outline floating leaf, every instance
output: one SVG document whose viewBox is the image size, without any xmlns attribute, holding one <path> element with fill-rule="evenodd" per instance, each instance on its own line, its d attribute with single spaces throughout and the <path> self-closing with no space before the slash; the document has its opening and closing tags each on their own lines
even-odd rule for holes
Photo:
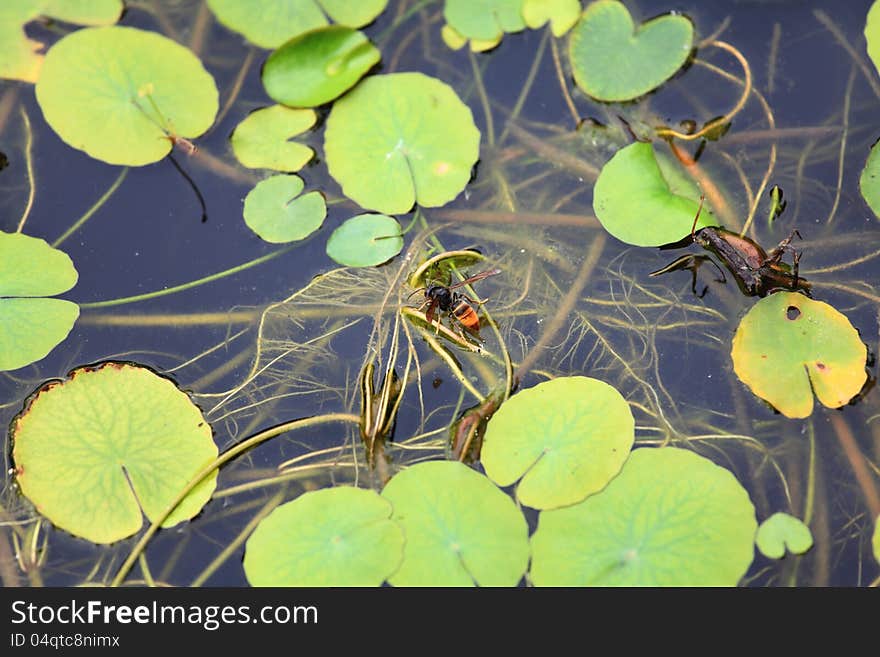
<svg viewBox="0 0 880 657">
<path fill-rule="evenodd" d="M 171 381 L 135 364 L 110 363 L 73 370 L 65 381 L 52 381 L 37 391 L 12 424 L 13 458 L 17 483 L 39 512 L 61 528 L 96 543 L 110 543 L 134 534 L 141 528 L 144 512 L 150 520 L 156 519 L 197 473 L 217 456 L 211 429 L 198 408 Z M 195 516 L 213 493 L 217 474 L 205 478 L 182 502 L 161 526 L 170 527 Z"/>
<path fill-rule="evenodd" d="M 789 552 L 793 554 L 802 554 L 808 551 L 813 545 L 813 538 L 809 528 L 799 519 L 786 513 L 777 512 L 764 521 L 758 529 L 755 540 L 757 546 L 761 553 L 772 559 L 780 559 L 784 557 L 787 547 Z"/>
<path fill-rule="evenodd" d="M 294 500 L 277 508 L 262 520 L 248 540 L 243 564 L 248 581 L 253 586 L 311 587 L 318 586 L 350 587 L 355 586 L 378 586 L 399 567 L 403 555 L 404 535 L 399 525 L 391 519 L 393 505 L 373 491 L 346 486 L 339 486 L 305 493 Z"/>
<path fill-rule="evenodd" d="M 314 125 L 317 117 L 312 109 L 293 109 L 276 105 L 253 112 L 237 125 L 230 139 L 236 157 L 242 165 L 251 168 L 264 168 L 292 172 L 300 170 L 314 155 L 312 148 L 287 140 L 306 131 Z"/>
<path fill-rule="evenodd" d="M 50 246 L 43 240 L 18 233 L 0 233 L 0 370 L 13 370 L 42 359 L 58 344 L 66 338 L 79 315 L 79 307 L 73 302 L 42 297 L 63 293 L 76 284 L 78 276 L 71 260 L 65 253 Z"/>
<path fill-rule="evenodd" d="M 441 206 L 455 198 L 467 184 L 479 155 L 480 136 L 470 110 L 447 84 L 419 73 L 398 73 L 367 78 L 335 104 L 327 120 L 324 147 L 329 171 L 342 187 L 345 194 L 363 207 L 389 214 L 407 213 L 416 202 L 425 207 Z"/>
<path fill-rule="evenodd" d="M 876 216 L 880 218 L 880 147 L 877 146 L 879 142 L 875 142 L 871 149 L 864 168 L 860 176 L 859 185 L 863 197 Z M 877 17 L 878 23 L 880 23 L 880 11 L 877 11 Z"/>
<path fill-rule="evenodd" d="M 867 15 L 864 33 L 867 43 L 867 52 L 874 65 L 876 70 L 880 73 L 880 3 L 875 0 L 872 4 Z"/>
<path fill-rule="evenodd" d="M 880 563 L 880 516 L 879 514 L 875 521 L 875 526 L 872 538 L 872 543 L 873 553 L 876 560 Z"/>
<path fill-rule="evenodd" d="M 616 0 L 598 0 L 587 6 L 571 35 L 569 53 L 575 82 L 586 93 L 596 99 L 607 102 L 631 100 L 643 95 L 659 86 L 681 68 L 687 60 L 693 46 L 693 25 L 689 19 L 679 14 L 670 14 L 658 17 L 644 23 L 637 29 L 627 8 Z"/>
<path fill-rule="evenodd" d="M 604 165 L 594 186 L 593 201 L 594 212 L 606 230 L 620 241 L 639 246 L 659 246 L 675 242 L 689 234 L 698 208 L 699 191 L 694 185 L 686 183 L 669 162 L 661 167 L 651 144 L 636 142 L 621 149 Z M 704 205 L 696 228 L 715 225 L 715 220 L 710 210 Z"/>
<path fill-rule="evenodd" d="M 61 21 L 82 25 L 111 25 L 118 21 L 124 8 L 122 0 L 42 0 L 42 7 L 41 14 Z M 14 0 L 15 3 L 23 0 Z"/>
<path fill-rule="evenodd" d="M 576 24 L 581 13 L 581 5 L 579 0 L 524 0 L 522 7 L 522 14 L 526 24 L 530 28 L 535 29 L 540 27 L 549 21 L 553 35 L 560 38 Z"/>
<path fill-rule="evenodd" d="M 79 30 L 68 35 L 55 44 L 47 54 L 36 90 L 36 95 L 46 120 L 65 142 L 95 158 L 111 163 L 138 166 L 161 160 L 172 148 L 171 136 L 190 138 L 199 136 L 211 126 L 218 109 L 218 92 L 213 79 L 193 53 L 164 36 L 134 28 L 114 26 Z"/>
<path fill-rule="evenodd" d="M 382 494 L 394 507 L 393 518 L 403 526 L 406 539 L 403 563 L 389 581 L 396 586 L 512 586 L 518 583 L 528 564 L 528 529 L 525 519 L 512 500 L 483 476 L 461 463 L 450 461 L 429 461 L 410 466 L 393 477 L 386 486 Z"/>
<path fill-rule="evenodd" d="M 326 216 L 326 205 L 323 197 L 319 192 L 315 191 L 299 196 L 304 186 L 302 179 L 294 175 L 277 175 L 260 182 L 249 192 L 245 199 L 243 214 L 246 223 L 255 233 L 268 242 L 277 243 L 284 243 L 303 239 L 318 229 Z"/>
<path fill-rule="evenodd" d="M 379 214 L 362 214 L 349 219 L 334 230 L 327 242 L 326 253 L 339 264 L 356 267 L 366 267 L 384 263 L 399 253 L 403 245 L 400 224 L 393 218 Z"/>
<path fill-rule="evenodd" d="M 619 472 L 631 449 L 634 439 L 634 420 L 628 404 L 615 388 L 597 379 L 574 376 L 554 379 L 518 393 L 502 405 L 489 422 L 484 437 L 481 460 L 487 474 L 498 486 L 508 486 L 520 479 L 516 494 L 521 503 L 534 508 L 545 509 L 573 504 L 602 489 Z"/>
<path fill-rule="evenodd" d="M 661 586 L 734 586 L 746 572 L 754 557 L 753 543 L 757 525 L 754 508 L 746 491 L 729 471 L 690 451 L 670 447 L 637 449 L 633 452 L 618 476 L 602 491 L 573 506 L 541 512 L 537 530 L 532 537 L 531 581 L 537 586 L 589 586 L 604 585 Z"/>
<path fill-rule="evenodd" d="M 276 102 L 295 107 L 314 107 L 331 101 L 349 89 L 381 59 L 380 51 L 359 31 L 343 26 L 329 26 L 302 34 L 288 41 L 269 56 L 262 70 L 262 80 L 267 93 Z"/>
<path fill-rule="evenodd" d="M 867 378 L 866 367 L 867 348 L 847 318 L 830 305 L 793 292 L 778 292 L 758 301 L 742 319 L 733 339 L 732 356 L 735 373 L 753 392 L 789 418 L 805 418 L 813 412 L 813 392 L 821 403 L 830 408 L 837 408 L 847 403 L 860 392 Z"/>
<path fill-rule="evenodd" d="M 517 32 L 526 28 L 521 11 L 522 0 L 445 0 L 444 15 L 447 25 L 444 29 L 444 41 L 449 34 L 458 37 L 446 43 L 456 50 L 455 43 L 463 44 L 465 40 L 471 40 L 473 51 L 481 51 L 490 49 L 499 43 L 504 33 Z"/>
<path fill-rule="evenodd" d="M 328 24 L 328 17 L 337 23 L 350 27 L 360 27 L 373 21 L 385 8 L 388 0 L 359 0 L 355 2 L 348 0 L 208 0 L 208 4 L 220 23 L 232 30 L 243 34 L 249 41 L 263 48 L 276 48 L 295 36 Z"/>
</svg>

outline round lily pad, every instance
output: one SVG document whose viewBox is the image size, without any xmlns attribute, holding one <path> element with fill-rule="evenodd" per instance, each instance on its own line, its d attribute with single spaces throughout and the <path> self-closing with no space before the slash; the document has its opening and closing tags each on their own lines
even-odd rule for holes
<svg viewBox="0 0 880 657">
<path fill-rule="evenodd" d="M 535 29 L 540 27 L 549 21 L 553 35 L 560 38 L 571 29 L 577 22 L 581 13 L 581 5 L 579 0 L 524 0 L 522 7 L 522 14 L 526 25 L 530 28 Z"/>
<path fill-rule="evenodd" d="M 806 418 L 813 411 L 813 392 L 823 405 L 833 409 L 843 406 L 859 393 L 867 379 L 866 366 L 867 348 L 847 318 L 830 305 L 793 292 L 778 292 L 758 301 L 742 319 L 733 338 L 732 356 L 735 373 L 753 392 L 789 418 Z"/>
<path fill-rule="evenodd" d="M 62 293 L 76 285 L 78 275 L 71 260 L 65 253 L 50 246 L 44 240 L 17 233 L 12 234 L 0 232 L 0 370 L 13 370 L 42 359 L 58 344 L 66 338 L 80 313 L 77 304 L 64 300 L 43 297 Z"/>
<path fill-rule="evenodd" d="M 417 201 L 420 206 L 437 207 L 453 200 L 464 188 L 470 179 L 472 168 L 478 159 L 480 135 L 473 121 L 471 111 L 446 83 L 419 73 L 400 73 L 369 77 L 336 102 L 327 120 L 324 147 L 328 168 L 347 196 L 364 207 L 388 214 L 407 213 Z"/>
<path fill-rule="evenodd" d="M 347 220 L 334 230 L 327 242 L 326 251 L 329 257 L 338 263 L 346 266 L 361 267 L 373 266 L 384 263 L 399 253 L 403 245 L 403 240 L 400 226 L 396 219 L 381 214 L 361 214 Z"/>
<path fill-rule="evenodd" d="M 321 227 L 326 215 L 326 206 L 324 198 L 319 192 L 315 191 L 299 196 L 304 187 L 302 179 L 294 175 L 277 175 L 260 182 L 245 197 L 243 213 L 245 221 L 250 228 L 265 241 L 275 243 L 284 243 L 303 239 Z"/>
<path fill-rule="evenodd" d="M 355 2 L 348 0 L 208 0 L 208 4 L 220 23 L 233 30 L 242 34 L 251 42 L 263 48 L 276 48 L 295 36 L 328 24 L 328 17 L 337 23 L 351 27 L 360 27 L 373 21 L 385 8 L 388 0 L 359 0 Z"/>
<path fill-rule="evenodd" d="M 865 166 L 860 174 L 859 185 L 861 193 L 868 205 L 877 217 L 880 217 L 880 149 L 877 141 L 870 150 Z M 880 12 L 877 12 L 878 16 L 878 23 L 880 23 Z"/>
<path fill-rule="evenodd" d="M 218 92 L 213 79 L 193 53 L 162 35 L 134 28 L 114 26 L 82 29 L 63 38 L 48 51 L 36 89 L 36 96 L 47 121 L 65 142 L 95 158 L 114 164 L 139 166 L 161 160 L 172 148 L 171 136 L 190 138 L 198 137 L 211 126 L 218 109 Z"/>
<path fill-rule="evenodd" d="M 554 379 L 520 392 L 504 403 L 487 425 L 480 458 L 487 474 L 498 486 L 508 486 L 520 479 L 516 494 L 521 503 L 534 508 L 547 509 L 573 504 L 602 489 L 617 475 L 630 453 L 634 439 L 634 419 L 628 404 L 615 388 L 597 379 L 575 376 Z"/>
<path fill-rule="evenodd" d="M 637 449 L 633 452 L 618 476 L 602 491 L 573 506 L 541 512 L 537 529 L 532 538 L 531 580 L 537 586 L 731 586 L 737 584 L 749 567 L 754 557 L 754 539 L 757 526 L 754 508 L 746 491 L 729 471 L 690 451 L 670 447 Z"/>
<path fill-rule="evenodd" d="M 669 161 L 661 165 L 651 144 L 636 142 L 621 149 L 604 165 L 594 186 L 593 199 L 594 212 L 605 229 L 616 238 L 626 243 L 639 246 L 659 246 L 675 242 L 689 234 L 699 207 L 699 192 L 694 184 L 686 182 Z M 697 228 L 716 224 L 711 211 L 704 205 L 697 224 Z"/>
<path fill-rule="evenodd" d="M 587 6 L 571 35 L 569 52 L 575 82 L 585 93 L 598 100 L 609 102 L 630 100 L 643 95 L 661 85 L 685 64 L 693 46 L 693 25 L 688 18 L 680 14 L 667 14 L 645 22 L 637 30 L 626 6 L 616 0 L 597 0 Z"/>
<path fill-rule="evenodd" d="M 525 519 L 512 500 L 486 478 L 461 463 L 449 461 L 431 461 L 413 465 L 400 472 L 389 481 L 382 493 L 394 506 L 393 518 L 403 526 L 406 539 L 403 561 L 399 569 L 388 581 L 396 586 L 513 586 L 519 582 L 528 564 L 528 529 Z"/>
<path fill-rule="evenodd" d="M 526 28 L 522 13 L 522 0 L 446 0 L 444 8 L 444 17 L 447 24 L 443 31 L 444 40 L 453 48 L 461 47 L 467 40 L 471 40 L 473 50 L 480 51 L 491 49 L 499 43 L 504 33 L 517 32 Z M 450 41 L 446 38 L 450 36 L 458 37 Z"/>
<path fill-rule="evenodd" d="M 813 545 L 813 537 L 808 527 L 799 519 L 786 513 L 777 512 L 764 521 L 758 529 L 755 540 L 758 548 L 762 554 L 769 558 L 780 559 L 784 557 L 787 548 L 791 554 L 802 554 L 808 551 Z"/>
<path fill-rule="evenodd" d="M 291 172 L 300 170 L 314 155 L 312 149 L 304 145 L 289 141 L 293 137 L 305 132 L 313 126 L 316 120 L 315 112 L 310 109 L 293 109 L 278 105 L 254 111 L 238 124 L 230 138 L 231 144 L 236 157 L 242 165 L 251 168 L 263 168 Z"/>
<path fill-rule="evenodd" d="M 393 505 L 373 491 L 346 486 L 339 486 L 305 493 L 294 500 L 277 508 L 261 521 L 247 542 L 243 565 L 249 583 L 253 586 L 307 587 L 314 586 L 378 586 L 398 568 L 403 557 L 404 535 L 399 525 L 391 519 Z"/>
<path fill-rule="evenodd" d="M 35 393 L 12 424 L 13 460 L 18 486 L 40 513 L 62 529 L 96 543 L 111 543 L 136 533 L 142 527 L 144 513 L 151 520 L 157 517 L 203 467 L 216 458 L 218 451 L 212 439 L 212 430 L 197 407 L 169 380 L 137 365 L 110 362 L 72 371 L 65 381 L 51 381 Z M 204 479 L 177 507 L 162 526 L 169 527 L 196 516 L 211 495 L 216 483 L 216 473 Z"/>
<path fill-rule="evenodd" d="M 381 59 L 380 51 L 361 32 L 345 26 L 334 25 L 321 28 L 302 34 L 288 41 L 269 56 L 262 70 L 262 80 L 267 93 L 273 100 L 286 106 L 301 107 L 314 107 L 331 101 L 349 89 Z"/>
<path fill-rule="evenodd" d="M 867 44 L 867 52 L 877 71 L 880 72 L 880 3 L 875 0 L 872 4 L 867 14 L 864 32 Z"/>
</svg>

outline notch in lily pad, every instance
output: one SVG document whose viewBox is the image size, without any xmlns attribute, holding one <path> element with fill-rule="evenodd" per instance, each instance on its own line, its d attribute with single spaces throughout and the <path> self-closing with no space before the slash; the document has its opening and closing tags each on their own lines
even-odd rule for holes
<svg viewBox="0 0 880 657">
<path fill-rule="evenodd" d="M 276 243 L 285 243 L 304 239 L 320 228 L 326 216 L 326 204 L 323 196 L 316 190 L 300 196 L 305 184 L 299 176 L 282 174 L 271 177 L 258 183 L 247 195 L 244 202 L 243 216 L 246 223 L 254 232 L 267 242 Z"/>
<path fill-rule="evenodd" d="M 384 488 L 382 496 L 392 503 L 394 510 L 392 518 L 402 525 L 406 537 L 403 562 L 388 582 L 396 586 L 514 586 L 519 582 L 527 567 L 529 558 L 528 529 L 525 518 L 510 498 L 484 476 L 456 461 L 431 461 L 413 465 L 395 475 Z"/>
<path fill-rule="evenodd" d="M 307 587 L 312 586 L 378 586 L 396 571 L 403 558 L 404 534 L 399 524 L 392 520 L 392 504 L 373 491 L 344 485 L 305 493 L 294 500 L 275 509 L 261 521 L 247 542 L 243 565 L 249 583 L 253 586 Z"/>
<path fill-rule="evenodd" d="M 532 550 L 531 581 L 538 586 L 734 586 L 744 576 L 754 558 L 754 538 L 757 525 L 754 507 L 746 491 L 731 472 L 688 450 L 665 447 L 636 449 L 631 455 L 618 476 L 602 491 L 575 505 L 541 512 L 537 529 L 531 540 Z"/>
<path fill-rule="evenodd" d="M 291 39 L 271 54 L 264 65 L 261 76 L 266 93 L 278 103 L 293 107 L 316 107 L 335 99 L 356 84 L 381 58 L 380 52 L 362 32 L 345 26 L 333 25 L 307 32 Z"/>
<path fill-rule="evenodd" d="M 762 554 L 771 559 L 782 559 L 787 551 L 796 555 L 805 554 L 813 546 L 813 538 L 809 528 L 798 518 L 784 512 L 776 512 L 763 522 L 758 529 L 755 540 L 757 547 Z"/>
<path fill-rule="evenodd" d="M 445 0 L 444 15 L 446 22 L 441 33 L 445 43 L 451 48 L 457 50 L 470 41 L 472 51 L 479 52 L 489 50 L 498 45 L 505 33 L 519 32 L 526 27 L 522 12 L 523 0 Z"/>
<path fill-rule="evenodd" d="M 574 376 L 554 379 L 520 392 L 505 402 L 488 423 L 483 441 L 481 461 L 488 476 L 499 486 L 508 486 L 519 480 L 516 496 L 521 503 L 534 508 L 547 509 L 573 504 L 602 489 L 617 475 L 629 455 L 634 439 L 634 419 L 628 404 L 616 389 L 602 381 L 587 377 Z"/>
<path fill-rule="evenodd" d="M 44 240 L 17 233 L 0 232 L 0 370 L 14 370 L 40 360 L 68 336 L 79 315 L 79 306 L 70 301 L 48 297 L 63 293 L 73 287 L 78 279 L 78 274 L 70 258 L 63 252 L 48 245 Z"/>
<path fill-rule="evenodd" d="M 742 319 L 733 339 L 731 354 L 735 373 L 753 392 L 789 418 L 806 418 L 813 412 L 813 394 L 828 408 L 838 408 L 846 404 L 860 392 L 867 379 L 866 365 L 867 348 L 847 317 L 828 304 L 791 292 L 778 292 L 758 301 Z"/>
<path fill-rule="evenodd" d="M 645 22 L 637 28 L 626 6 L 616 0 L 598 0 L 588 5 L 571 33 L 569 52 L 573 75 L 579 88 L 594 99 L 607 102 L 615 102 L 633 100 L 655 89 L 675 74 L 687 61 L 693 47 L 693 23 L 681 14 L 667 14 Z"/>
<path fill-rule="evenodd" d="M 131 536 L 142 527 L 144 514 L 151 520 L 158 517 L 198 472 L 216 458 L 218 451 L 213 441 L 211 427 L 191 400 L 170 381 L 146 368 L 126 363 L 109 362 L 72 371 L 64 381 L 50 381 L 36 392 L 12 423 L 12 457 L 16 480 L 23 494 L 31 501 L 39 512 L 60 528 L 95 543 L 109 543 Z M 196 515 L 208 500 L 216 484 L 216 472 L 200 482 L 162 524 L 169 528 Z"/>
<path fill-rule="evenodd" d="M 524 0 L 522 4 L 522 13 L 525 23 L 529 28 L 536 29 L 549 22 L 553 36 L 558 38 L 564 36 L 577 22 L 581 13 L 581 5 L 579 0 Z"/>
<path fill-rule="evenodd" d="M 230 140 L 235 156 L 243 166 L 256 169 L 262 168 L 286 172 L 298 171 L 313 158 L 314 152 L 310 147 L 289 140 L 305 132 L 315 124 L 317 116 L 312 109 L 292 109 L 279 104 L 254 111 L 238 124 L 232 134 Z"/>
<path fill-rule="evenodd" d="M 396 219 L 380 214 L 361 214 L 347 220 L 333 231 L 327 243 L 326 254 L 339 264 L 355 267 L 367 267 L 381 264 L 391 259 L 401 251 L 403 244 L 401 227 Z"/>
</svg>

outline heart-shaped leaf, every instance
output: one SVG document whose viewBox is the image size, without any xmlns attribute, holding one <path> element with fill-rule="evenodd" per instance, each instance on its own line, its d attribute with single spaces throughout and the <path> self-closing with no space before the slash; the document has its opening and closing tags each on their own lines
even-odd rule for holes
<svg viewBox="0 0 880 657">
<path fill-rule="evenodd" d="M 742 319 L 733 339 L 732 358 L 735 373 L 753 392 L 789 418 L 806 418 L 813 412 L 813 392 L 821 403 L 830 408 L 837 408 L 847 403 L 860 392 L 867 378 L 866 367 L 867 348 L 847 318 L 830 305 L 793 292 L 778 292 L 758 301 Z"/>
<path fill-rule="evenodd" d="M 799 519 L 786 513 L 777 512 L 764 521 L 758 529 L 755 540 L 758 550 L 768 558 L 779 559 L 783 558 L 787 549 L 791 554 L 802 554 L 808 551 L 813 545 L 813 538 L 809 528 Z"/>
<path fill-rule="evenodd" d="M 456 49 L 470 39 L 473 51 L 483 51 L 496 47 L 505 33 L 522 31 L 526 26 L 522 14 L 522 0 L 446 0 L 444 8 L 444 17 L 447 24 L 443 30 L 443 38 L 451 48 Z"/>
<path fill-rule="evenodd" d="M 859 187 L 863 197 L 876 216 L 880 218 L 880 148 L 877 141 L 871 148 L 865 165 L 861 173 L 859 181 Z M 877 17 L 878 23 L 880 23 L 880 11 L 877 11 Z"/>
<path fill-rule="evenodd" d="M 575 25 L 581 13 L 581 5 L 579 0 L 524 0 L 522 7 L 522 14 L 526 24 L 530 28 L 535 29 L 540 27 L 549 21 L 553 35 L 560 38 Z"/>
<path fill-rule="evenodd" d="M 488 476 L 499 486 L 508 486 L 520 479 L 516 494 L 522 504 L 541 509 L 555 508 L 578 502 L 602 489 L 619 471 L 628 456 L 634 440 L 634 420 L 628 404 L 616 389 L 604 382 L 586 377 L 561 377 L 538 385 L 518 393 L 502 405 L 488 423 L 481 452 L 481 461 Z"/>
<path fill-rule="evenodd" d="M 265 241 L 275 243 L 284 243 L 303 239 L 318 229 L 323 222 L 326 215 L 326 205 L 323 197 L 319 192 L 315 191 L 299 196 L 304 186 L 302 179 L 294 175 L 277 175 L 260 182 L 245 197 L 243 216 L 248 226 Z"/>
<path fill-rule="evenodd" d="M 314 125 L 317 117 L 312 109 L 293 109 L 278 105 L 254 111 L 238 124 L 230 138 L 231 144 L 236 157 L 242 165 L 251 168 L 264 168 L 279 171 L 295 172 L 301 169 L 314 155 L 312 149 L 304 145 L 289 141 L 289 139 L 306 131 Z"/>
<path fill-rule="evenodd" d="M 364 267 L 382 264 L 399 253 L 403 245 L 400 225 L 394 218 L 378 214 L 362 214 L 349 219 L 334 230 L 327 242 L 326 251 L 329 257 L 340 264 L 355 267 Z"/>
<path fill-rule="evenodd" d="M 403 555 L 404 535 L 399 525 L 391 519 L 393 505 L 373 491 L 346 486 L 340 486 L 305 493 L 294 500 L 277 508 L 262 520 L 248 540 L 243 564 L 247 578 L 252 586 L 300 587 L 321 586 L 347 587 L 356 586 L 378 586 L 399 567 Z"/>
<path fill-rule="evenodd" d="M 659 86 L 681 68 L 687 60 L 693 46 L 693 25 L 689 19 L 679 14 L 670 14 L 658 17 L 644 23 L 637 30 L 627 8 L 616 0 L 597 0 L 586 8 L 571 35 L 569 51 L 573 74 L 577 85 L 586 93 L 595 99 L 608 102 L 630 100 L 643 95 Z"/>
<path fill-rule="evenodd" d="M 867 44 L 867 51 L 870 58 L 874 64 L 876 70 L 880 73 L 880 3 L 876 0 L 872 4 L 867 14 L 864 32 Z"/>
</svg>

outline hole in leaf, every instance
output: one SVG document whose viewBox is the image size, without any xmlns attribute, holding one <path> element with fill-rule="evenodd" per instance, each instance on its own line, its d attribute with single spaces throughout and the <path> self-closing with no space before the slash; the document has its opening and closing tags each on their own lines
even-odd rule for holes
<svg viewBox="0 0 880 657">
<path fill-rule="evenodd" d="M 801 314 L 800 309 L 795 306 L 788 306 L 786 313 L 788 320 L 796 320 Z"/>
</svg>

